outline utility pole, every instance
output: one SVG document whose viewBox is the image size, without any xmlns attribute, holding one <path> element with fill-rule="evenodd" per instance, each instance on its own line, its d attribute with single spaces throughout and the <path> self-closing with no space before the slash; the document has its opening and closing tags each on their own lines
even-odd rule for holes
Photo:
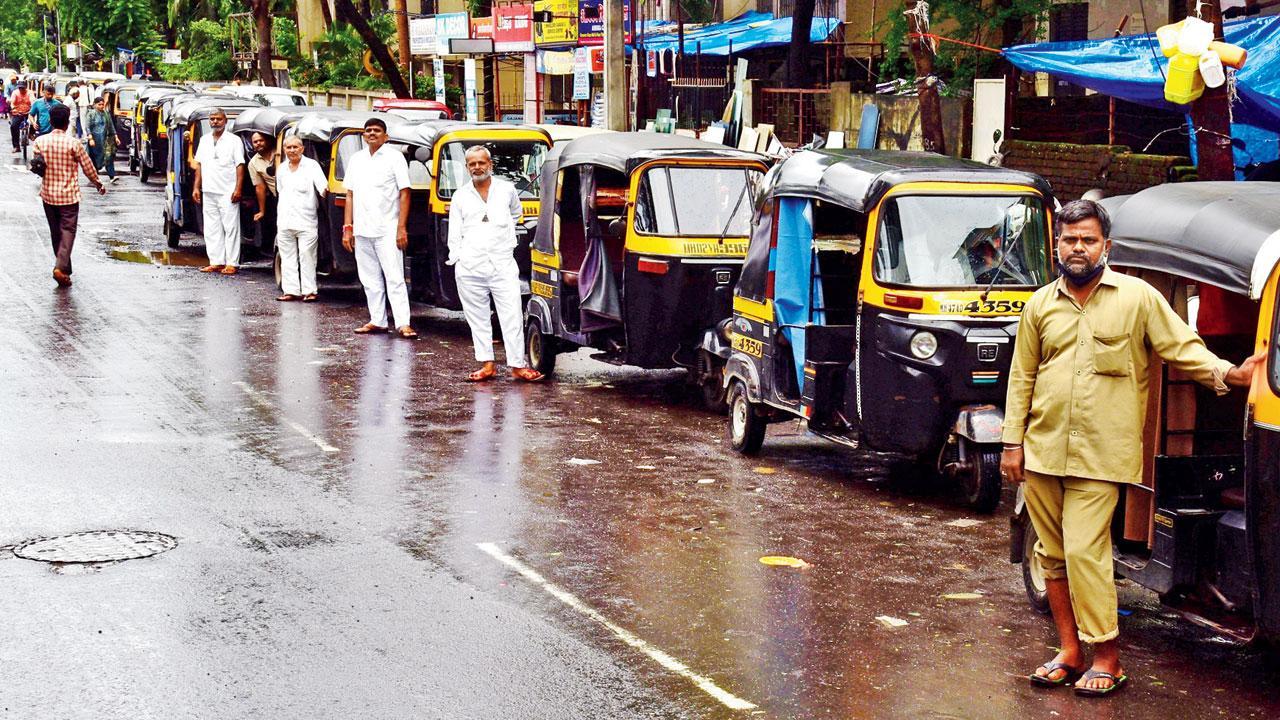
<svg viewBox="0 0 1280 720">
<path fill-rule="evenodd" d="M 615 131 L 628 131 L 628 98 L 625 68 L 625 43 L 623 19 L 623 0 L 606 0 L 601 4 L 604 14 L 605 64 L 604 71 L 606 128 Z"/>
<path fill-rule="evenodd" d="M 919 105 L 923 146 L 926 151 L 942 154 L 946 153 L 942 121 L 941 104 L 935 72 L 932 39 L 923 36 L 928 33 L 928 19 L 919 12 L 917 0 L 906 0 L 908 30 L 911 35 L 909 45 L 916 72 L 916 82 Z"/>
<path fill-rule="evenodd" d="M 1227 83 L 1217 88 L 1206 88 L 1202 96 L 1191 104 L 1191 116 L 1194 127 L 1198 162 L 1197 175 L 1199 180 L 1231 181 L 1235 179 L 1235 169 L 1231 142 L 1230 107 Z M 1199 3 L 1202 19 L 1213 24 L 1215 39 L 1222 41 L 1223 30 L 1220 6 L 1216 3 Z M 1188 13 L 1194 16 L 1197 5 L 1196 0 L 1190 0 Z"/>
</svg>

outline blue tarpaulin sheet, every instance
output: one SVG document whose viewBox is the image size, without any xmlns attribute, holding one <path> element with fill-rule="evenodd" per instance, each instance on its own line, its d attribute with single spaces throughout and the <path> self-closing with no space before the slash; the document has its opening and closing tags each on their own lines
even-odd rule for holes
<svg viewBox="0 0 1280 720">
<path fill-rule="evenodd" d="M 774 307 L 780 331 L 791 345 L 798 387 L 803 388 L 803 373 L 806 341 L 805 328 L 810 322 L 812 309 L 811 276 L 813 226 L 811 201 L 804 198 L 782 197 L 779 202 L 777 242 L 769 268 L 775 272 Z"/>
<path fill-rule="evenodd" d="M 1153 33 L 1100 40 L 1034 43 L 1004 49 L 1004 56 L 1021 71 L 1046 73 L 1109 96 L 1141 104 L 1185 113 L 1189 107 L 1166 102 L 1163 95 L 1164 77 L 1168 64 Z M 1233 136 L 1236 140 L 1236 165 L 1240 166 L 1277 159 L 1280 125 L 1280 15 L 1227 21 L 1224 25 L 1224 41 L 1244 48 L 1249 52 L 1245 66 L 1235 73 L 1238 99 L 1233 105 Z"/>
<path fill-rule="evenodd" d="M 729 21 L 686 30 L 683 48 L 685 54 L 701 53 L 707 55 L 722 56 L 754 49 L 787 45 L 791 42 L 792 17 L 774 18 L 771 13 L 749 12 Z M 641 37 L 639 45 L 642 49 L 658 51 L 677 50 L 680 41 L 676 32 Z M 811 24 L 810 37 L 812 42 L 824 42 L 841 24 L 837 18 L 814 17 Z"/>
</svg>

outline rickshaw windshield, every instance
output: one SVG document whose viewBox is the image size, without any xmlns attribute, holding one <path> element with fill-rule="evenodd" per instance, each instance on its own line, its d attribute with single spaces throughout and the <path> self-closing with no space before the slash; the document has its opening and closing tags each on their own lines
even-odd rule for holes
<svg viewBox="0 0 1280 720">
<path fill-rule="evenodd" d="M 1038 196 L 960 196 L 923 195 L 892 197 L 882 207 L 874 265 L 874 278 L 881 283 L 916 287 L 1041 286 L 1049 281 L 1050 264 L 1047 252 L 1047 222 L 1044 208 Z"/>
<path fill-rule="evenodd" d="M 336 164 L 334 172 L 334 179 L 340 181 L 345 177 L 345 170 L 351 159 L 356 153 L 365 148 L 364 136 L 359 132 L 345 134 L 341 137 L 338 144 L 336 158 Z"/>
<path fill-rule="evenodd" d="M 116 100 L 116 107 L 117 111 L 133 112 L 137 101 L 138 91 L 131 89 L 121 89 Z"/>
<path fill-rule="evenodd" d="M 440 167 L 437 188 L 440 199 L 449 199 L 456 190 L 471 180 L 466 168 L 465 150 L 473 144 L 479 144 L 489 149 L 493 163 L 493 174 L 514 184 L 521 199 L 533 200 L 538 198 L 539 189 L 538 178 L 548 147 L 544 142 L 529 141 L 503 141 L 472 143 L 457 141 L 447 143 L 441 150 Z"/>
<path fill-rule="evenodd" d="M 665 166 L 648 169 L 641 180 L 636 207 L 635 222 L 637 232 L 667 236 L 704 237 L 744 237 L 749 234 L 752 211 L 755 205 L 754 193 L 762 173 L 755 168 L 706 166 L 702 167 Z"/>
</svg>

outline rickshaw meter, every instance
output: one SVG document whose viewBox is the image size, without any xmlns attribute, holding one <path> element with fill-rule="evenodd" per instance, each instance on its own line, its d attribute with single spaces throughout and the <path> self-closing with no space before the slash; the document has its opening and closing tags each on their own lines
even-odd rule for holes
<svg viewBox="0 0 1280 720">
<path fill-rule="evenodd" d="M 936 336 L 932 333 L 927 331 L 923 331 L 914 335 L 910 341 L 910 349 L 913 356 L 924 361 L 936 355 L 938 344 Z"/>
</svg>

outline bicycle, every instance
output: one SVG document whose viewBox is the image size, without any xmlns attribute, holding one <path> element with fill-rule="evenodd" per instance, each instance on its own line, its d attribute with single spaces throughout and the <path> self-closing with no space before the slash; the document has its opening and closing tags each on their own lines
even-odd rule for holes
<svg viewBox="0 0 1280 720">
<path fill-rule="evenodd" d="M 29 158 L 30 128 L 29 118 L 23 114 L 22 116 L 11 116 L 10 123 L 19 122 L 19 128 L 18 134 L 20 138 L 21 154 L 23 163 L 26 164 Z"/>
</svg>

